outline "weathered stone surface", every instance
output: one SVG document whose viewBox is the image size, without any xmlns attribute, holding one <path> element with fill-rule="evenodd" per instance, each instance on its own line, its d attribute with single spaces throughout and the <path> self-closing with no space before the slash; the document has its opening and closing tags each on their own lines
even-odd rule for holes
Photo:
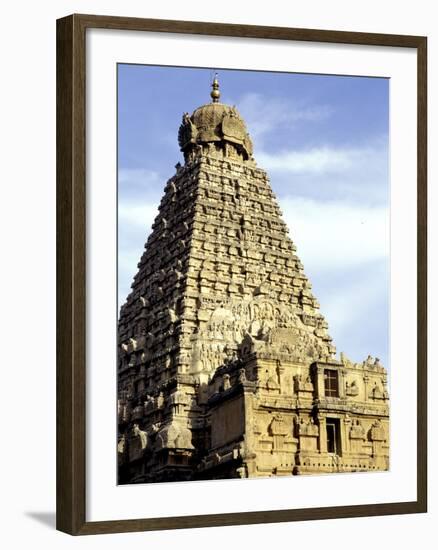
<svg viewBox="0 0 438 550">
<path fill-rule="evenodd" d="M 125 483 L 264 476 L 387 469 L 389 461 L 389 404 L 385 370 L 378 360 L 369 356 L 363 363 L 354 364 L 342 354 L 338 362 L 327 325 L 296 252 L 267 177 L 252 158 L 252 146 L 245 125 L 236 109 L 219 103 L 218 82 L 213 83 L 212 102 L 184 116 L 178 139 L 185 158 L 185 166 L 177 165 L 176 173 L 166 184 L 163 197 L 129 294 L 120 314 L 118 368 L 119 392 L 119 482 Z"/>
</svg>

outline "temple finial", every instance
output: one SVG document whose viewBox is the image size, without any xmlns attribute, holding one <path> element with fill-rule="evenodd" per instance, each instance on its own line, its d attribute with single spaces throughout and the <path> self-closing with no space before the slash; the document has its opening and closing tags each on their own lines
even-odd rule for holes
<svg viewBox="0 0 438 550">
<path fill-rule="evenodd" d="M 220 95 L 218 78 L 217 77 L 217 73 L 215 73 L 215 75 L 211 87 L 212 85 L 212 90 L 210 94 L 212 99 L 213 104 L 214 103 L 218 103 L 219 101 Z"/>
</svg>

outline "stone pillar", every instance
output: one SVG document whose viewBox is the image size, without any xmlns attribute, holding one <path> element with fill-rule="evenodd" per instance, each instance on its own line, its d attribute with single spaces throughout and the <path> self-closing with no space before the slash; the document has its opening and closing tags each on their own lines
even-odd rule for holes
<svg viewBox="0 0 438 550">
<path fill-rule="evenodd" d="M 340 428 L 341 434 L 340 432 L 341 442 L 341 455 L 343 456 L 349 452 L 349 419 L 348 419 L 344 417 L 340 419 Z"/>
<path fill-rule="evenodd" d="M 327 440 L 326 421 L 325 417 L 324 417 L 320 415 L 318 416 L 319 430 L 319 447 L 320 453 L 327 453 Z"/>
<path fill-rule="evenodd" d="M 286 384 L 283 377 L 285 371 L 285 367 L 281 365 L 280 361 L 278 361 L 277 364 L 277 372 L 279 388 L 280 394 L 285 393 Z"/>
<path fill-rule="evenodd" d="M 338 369 L 338 378 L 339 398 L 345 399 L 344 398 L 346 397 L 345 392 L 345 383 L 346 373 L 345 369 Z"/>
<path fill-rule="evenodd" d="M 369 376 L 366 374 L 365 373 L 363 377 L 364 385 L 364 400 L 365 402 L 368 401 L 368 386 Z"/>
<path fill-rule="evenodd" d="M 324 367 L 321 365 L 316 364 L 314 372 L 315 380 L 314 384 L 316 393 L 316 398 L 319 399 L 323 398 L 325 393 L 324 378 Z"/>
</svg>

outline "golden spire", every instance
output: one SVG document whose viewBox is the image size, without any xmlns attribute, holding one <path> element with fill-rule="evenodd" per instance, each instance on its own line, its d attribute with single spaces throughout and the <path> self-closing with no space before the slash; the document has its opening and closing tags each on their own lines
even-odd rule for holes
<svg viewBox="0 0 438 550">
<path fill-rule="evenodd" d="M 218 103 L 219 101 L 220 95 L 218 78 L 217 77 L 217 73 L 215 73 L 215 75 L 211 87 L 212 85 L 212 90 L 210 94 L 212 99 L 213 104 L 214 103 Z"/>
</svg>

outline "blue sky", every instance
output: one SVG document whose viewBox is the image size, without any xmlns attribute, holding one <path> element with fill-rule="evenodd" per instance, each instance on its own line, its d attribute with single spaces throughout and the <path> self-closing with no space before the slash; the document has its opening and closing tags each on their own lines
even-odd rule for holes
<svg viewBox="0 0 438 550">
<path fill-rule="evenodd" d="M 379 357 L 388 369 L 389 277 L 389 83 L 388 79 L 374 78 L 219 70 L 222 103 L 235 105 L 245 120 L 254 144 L 254 156 L 258 165 L 267 171 L 307 275 L 310 279 L 338 351 L 344 351 L 354 362 L 362 361 L 369 354 Z M 175 173 L 174 164 L 184 161 L 176 141 L 182 114 L 210 101 L 210 85 L 213 70 L 135 65 L 118 65 L 119 264 L 119 306 L 125 301 L 166 182 Z"/>
</svg>

